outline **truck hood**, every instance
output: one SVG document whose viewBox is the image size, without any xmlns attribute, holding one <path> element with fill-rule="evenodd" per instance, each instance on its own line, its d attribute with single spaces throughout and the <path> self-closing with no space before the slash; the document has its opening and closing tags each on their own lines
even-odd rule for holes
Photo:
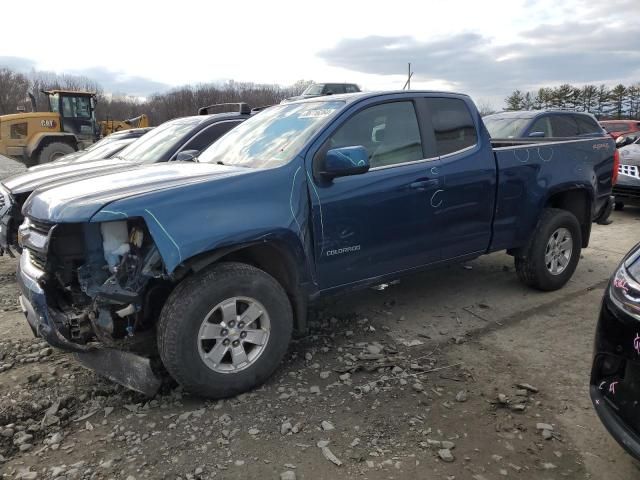
<svg viewBox="0 0 640 480">
<path fill-rule="evenodd" d="M 2 184 L 14 195 L 31 192 L 38 188 L 43 188 L 51 184 L 66 181 L 66 182 L 94 177 L 112 172 L 132 169 L 137 167 L 138 165 L 129 161 L 114 159 L 107 159 L 84 162 L 80 161 L 60 164 L 53 163 L 30 169 L 23 173 L 2 180 Z"/>
<path fill-rule="evenodd" d="M 40 220 L 56 223 L 86 222 L 101 209 L 114 201 L 161 190 L 183 187 L 191 184 L 205 182 L 255 171 L 253 169 L 212 164 L 185 162 L 170 162 L 141 166 L 137 168 L 79 180 L 72 183 L 58 184 L 49 188 L 38 189 L 29 198 L 23 209 L 23 213 Z"/>
</svg>

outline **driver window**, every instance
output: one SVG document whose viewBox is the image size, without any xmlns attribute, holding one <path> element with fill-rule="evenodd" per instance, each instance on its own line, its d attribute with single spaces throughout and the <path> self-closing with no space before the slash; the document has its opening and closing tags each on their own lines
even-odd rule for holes
<svg viewBox="0 0 640 480">
<path fill-rule="evenodd" d="M 415 110 L 412 102 L 405 101 L 382 104 L 367 108 L 357 113 L 343 124 L 332 136 L 329 140 L 329 148 L 337 148 L 351 146 L 363 146 L 368 150 L 370 164 L 372 168 L 404 163 L 423 159 L 422 144 Z"/>
</svg>

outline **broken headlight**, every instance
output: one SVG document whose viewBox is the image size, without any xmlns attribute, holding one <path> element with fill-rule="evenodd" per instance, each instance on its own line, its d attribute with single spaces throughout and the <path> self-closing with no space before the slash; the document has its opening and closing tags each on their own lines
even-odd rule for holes
<svg viewBox="0 0 640 480">
<path fill-rule="evenodd" d="M 117 221 L 115 222 L 105 222 L 100 225 L 103 243 L 104 258 L 108 265 L 109 269 L 113 274 L 121 262 L 123 257 L 131 251 L 132 247 L 141 248 L 144 238 L 144 233 L 142 229 L 136 226 L 130 226 L 128 221 Z"/>
</svg>

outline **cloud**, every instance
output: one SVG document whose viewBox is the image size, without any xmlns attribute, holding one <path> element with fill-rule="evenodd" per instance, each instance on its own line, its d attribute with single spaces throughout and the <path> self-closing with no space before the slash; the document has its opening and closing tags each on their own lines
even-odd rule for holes
<svg viewBox="0 0 640 480">
<path fill-rule="evenodd" d="M 73 75 L 85 77 L 98 83 L 103 89 L 105 93 L 121 93 L 136 96 L 147 96 L 153 93 L 159 93 L 170 89 L 172 86 L 168 84 L 152 80 L 144 77 L 132 75 L 128 75 L 122 72 L 114 71 L 101 67 L 92 67 L 84 69 L 78 69 L 56 73 Z M 23 73 L 28 74 L 37 70 L 37 62 L 28 58 L 8 56 L 0 56 L 0 68 L 5 67 Z"/>
<path fill-rule="evenodd" d="M 169 89 L 173 86 L 164 83 L 155 81 L 144 77 L 138 76 L 127 75 L 121 72 L 117 72 L 109 70 L 103 67 L 94 67 L 86 69 L 76 70 L 69 72 L 74 75 L 79 75 L 84 76 L 98 82 L 107 93 L 124 93 L 129 95 L 142 96 L 147 96 L 153 93 L 159 93 Z"/>
<path fill-rule="evenodd" d="M 505 95 L 514 89 L 532 89 L 544 85 L 564 83 L 614 83 L 640 80 L 640 50 L 633 39 L 640 38 L 640 24 L 629 22 L 622 24 L 571 21 L 556 25 L 543 25 L 521 32 L 518 40 L 505 44 L 496 44 L 490 37 L 474 33 L 459 33 L 444 38 L 421 41 L 409 36 L 370 36 L 354 39 L 344 39 L 332 48 L 320 52 L 319 56 L 330 65 L 369 74 L 393 75 L 402 74 L 410 60 L 414 71 L 413 81 L 439 81 L 452 84 L 460 91 L 487 96 Z"/>
<path fill-rule="evenodd" d="M 31 71 L 35 68 L 36 64 L 33 60 L 26 58 L 10 56 L 0 56 L 0 68 L 4 67 L 22 73 L 27 73 Z"/>
</svg>

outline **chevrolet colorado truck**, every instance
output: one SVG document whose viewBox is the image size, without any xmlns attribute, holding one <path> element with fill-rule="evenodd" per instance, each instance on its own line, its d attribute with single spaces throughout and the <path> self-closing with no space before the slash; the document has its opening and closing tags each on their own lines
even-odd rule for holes
<svg viewBox="0 0 640 480">
<path fill-rule="evenodd" d="M 592 222 L 610 205 L 616 149 L 612 138 L 491 140 L 475 105 L 467 95 L 422 91 L 350 94 L 304 100 L 270 107 L 236 127 L 192 162 L 169 162 L 106 175 L 97 182 L 89 178 L 36 191 L 22 208 L 26 218 L 18 233 L 23 250 L 18 272 L 22 308 L 33 331 L 54 346 L 76 353 L 81 362 L 132 388 L 152 394 L 158 385 L 153 379 L 160 360 L 170 375 L 192 393 L 215 398 L 239 394 L 264 382 L 280 364 L 294 330 L 304 331 L 308 308 L 317 298 L 392 281 L 402 275 L 503 250 L 514 256 L 518 276 L 526 285 L 543 290 L 558 290 L 570 279 L 579 261 L 581 249 L 588 246 Z"/>
<path fill-rule="evenodd" d="M 96 178 L 108 172 L 131 170 L 142 164 L 155 163 L 190 158 L 206 148 L 232 128 L 236 126 L 250 116 L 251 110 L 248 105 L 240 103 L 237 112 L 208 114 L 206 110 L 219 105 L 202 108 L 203 114 L 170 120 L 152 130 L 114 156 L 105 154 L 99 158 L 95 154 L 68 158 L 66 157 L 51 163 L 30 168 L 25 172 L 0 181 L 0 254 L 21 251 L 17 242 L 17 230 L 23 219 L 21 211 L 23 204 L 32 192 L 36 189 L 83 178 Z M 126 131 L 113 134 L 100 141 L 125 135 Z"/>
</svg>

